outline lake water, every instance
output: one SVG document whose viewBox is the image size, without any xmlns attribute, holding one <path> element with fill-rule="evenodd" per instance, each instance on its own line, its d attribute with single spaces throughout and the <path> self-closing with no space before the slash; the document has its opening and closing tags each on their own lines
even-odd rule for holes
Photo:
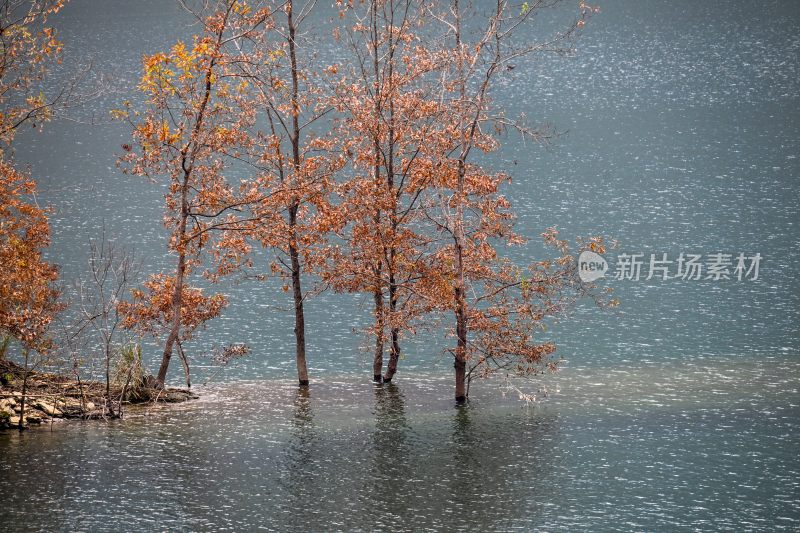
<svg viewBox="0 0 800 533">
<path fill-rule="evenodd" d="M 228 530 L 539 530 L 550 531 L 799 530 L 800 521 L 800 285 L 796 265 L 800 265 L 800 5 L 795 2 L 669 2 L 618 0 L 602 4 L 573 57 L 520 61 L 495 95 L 512 116 L 523 112 L 533 121 L 551 121 L 565 134 L 547 148 L 522 144 L 512 137 L 494 162 L 514 172 L 508 192 L 518 211 L 520 233 L 534 240 L 545 227 L 555 225 L 568 237 L 598 233 L 617 237 L 621 248 L 606 256 L 613 265 L 617 253 L 668 254 L 762 254 L 758 280 L 610 280 L 623 304 L 613 314 L 585 305 L 549 330 L 567 363 L 558 375 L 519 387 L 538 392 L 539 402 L 530 408 L 496 381 L 473 384 L 468 408 L 453 408 L 449 364 L 440 339 L 408 340 L 396 386 L 373 387 L 360 329 L 368 322 L 369 301 L 325 293 L 309 303 L 309 360 L 313 383 L 309 397 L 299 396 L 294 384 L 289 301 L 274 283 L 227 286 L 233 306 L 188 348 L 197 355 L 213 343 L 248 342 L 254 354 L 201 389 L 201 400 L 112 423 L 72 423 L 0 435 L 0 524 L 13 531 Z M 16 154 L 40 181 L 40 202 L 54 206 L 52 260 L 61 264 L 67 282 L 83 273 L 88 242 L 102 224 L 119 243 L 137 248 L 149 272 L 166 267 L 159 188 L 118 172 L 114 158 L 130 134 L 123 125 L 106 122 L 106 111 L 126 98 L 137 77 L 141 54 L 161 50 L 192 31 L 184 15 L 170 1 L 82 1 L 70 3 L 57 20 L 68 50 L 62 71 L 91 60 L 116 89 L 81 112 L 94 126 L 63 121 L 20 137 Z M 542 257 L 540 246 L 513 250 L 517 261 Z M 198 383 L 213 370 L 197 361 Z"/>
</svg>

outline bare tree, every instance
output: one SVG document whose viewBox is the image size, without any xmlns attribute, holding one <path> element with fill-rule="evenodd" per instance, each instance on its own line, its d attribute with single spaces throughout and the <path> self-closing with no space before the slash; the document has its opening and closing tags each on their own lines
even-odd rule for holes
<svg viewBox="0 0 800 533">
<path fill-rule="evenodd" d="M 99 238 L 90 242 L 87 277 L 76 282 L 77 299 L 76 304 L 80 315 L 76 332 L 86 334 L 89 339 L 89 346 L 101 355 L 105 381 L 104 414 L 106 410 L 110 416 L 116 416 L 111 396 L 111 373 L 112 363 L 120 347 L 127 343 L 118 337 L 125 333 L 122 327 L 123 317 L 118 310 L 118 304 L 124 297 L 129 288 L 135 284 L 139 271 L 139 265 L 130 251 L 116 247 L 112 241 L 107 240 L 104 229 Z"/>
</svg>

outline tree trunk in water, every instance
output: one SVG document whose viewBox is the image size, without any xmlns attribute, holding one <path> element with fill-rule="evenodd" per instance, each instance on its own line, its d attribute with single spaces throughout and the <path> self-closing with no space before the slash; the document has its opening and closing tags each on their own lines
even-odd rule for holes
<svg viewBox="0 0 800 533">
<path fill-rule="evenodd" d="M 388 33 L 388 80 L 390 97 L 388 103 L 389 110 L 388 131 L 388 156 L 386 161 L 387 181 L 388 188 L 395 199 L 391 211 L 391 245 L 389 253 L 389 299 L 390 315 L 393 324 L 395 323 L 398 300 L 398 287 L 396 277 L 396 262 L 397 252 L 394 240 L 397 238 L 398 222 L 397 205 L 396 200 L 398 192 L 395 188 L 394 178 L 395 116 L 393 85 L 394 81 L 394 51 L 393 32 Z M 393 325 L 391 329 L 391 344 L 390 357 L 386 373 L 384 377 L 385 382 L 391 382 L 397 370 L 400 355 L 399 334 L 399 329 Z M 390 16 L 392 23 L 394 19 L 394 7 L 390 2 Z"/>
<path fill-rule="evenodd" d="M 378 383 L 383 382 L 381 377 L 383 364 L 384 340 L 384 301 L 383 294 L 380 288 L 376 288 L 374 292 L 376 335 L 375 349 L 373 363 L 373 380 Z"/>
<path fill-rule="evenodd" d="M 309 386 L 309 379 L 306 360 L 305 331 L 303 301 L 301 282 L 301 270 L 296 232 L 297 224 L 297 215 L 299 208 L 299 199 L 295 198 L 289 208 L 290 226 L 290 236 L 289 251 L 291 263 L 291 272 L 295 315 L 296 361 L 299 385 L 303 387 Z M 298 180 L 301 167 L 300 146 L 301 128 L 299 122 L 300 107 L 299 98 L 299 86 L 295 36 L 296 28 L 293 16 L 293 1 L 289 0 L 286 4 L 289 55 L 291 66 L 291 77 L 292 81 L 291 94 L 292 118 L 292 163 L 294 171 L 294 181 Z"/>
<path fill-rule="evenodd" d="M 467 391 L 465 382 L 467 354 L 467 318 L 466 287 L 464 270 L 463 253 L 465 238 L 463 226 L 464 220 L 463 209 L 464 185 L 466 170 L 463 155 L 459 165 L 458 196 L 454 234 L 455 269 L 456 283 L 454 290 L 457 344 L 454 358 L 455 378 L 455 400 L 457 404 L 465 404 L 467 397 Z"/>
<path fill-rule="evenodd" d="M 398 363 L 400 356 L 399 331 L 396 327 L 391 330 L 391 344 L 390 355 L 386 373 L 383 379 L 385 383 L 390 383 L 397 371 Z"/>
<path fill-rule="evenodd" d="M 455 273 L 456 277 L 454 291 L 457 345 L 454 356 L 455 382 L 455 400 L 457 404 L 465 404 L 467 397 L 467 391 L 465 381 L 466 374 L 467 344 L 467 322 L 466 289 L 463 259 L 463 252 L 465 240 L 463 203 L 465 198 L 466 161 L 470 151 L 471 143 L 476 127 L 474 120 L 471 125 L 471 132 L 468 136 L 462 127 L 461 152 L 458 161 L 458 178 L 456 191 L 457 205 L 453 230 L 454 244 Z M 460 54 L 462 45 L 461 34 L 461 16 L 459 0 L 453 0 L 453 12 L 455 16 L 455 50 Z M 466 102 L 466 89 L 467 81 L 464 62 L 460 55 L 457 58 L 457 66 L 459 78 L 459 90 L 461 101 Z"/>
<path fill-rule="evenodd" d="M 386 368 L 386 373 L 383 377 L 383 381 L 387 383 L 391 383 L 394 376 L 397 372 L 397 364 L 400 359 L 400 330 L 394 326 L 391 331 L 392 342 L 392 346 L 389 352 L 389 364 Z M 389 253 L 389 315 L 393 317 L 397 309 L 397 281 L 394 275 L 394 271 L 396 252 L 393 245 Z M 392 220 L 392 235 L 396 235 L 397 227 L 396 217 L 393 213 Z"/>
<path fill-rule="evenodd" d="M 467 397 L 467 389 L 465 385 L 467 353 L 467 337 L 468 329 L 467 320 L 466 287 L 464 271 L 463 250 L 465 238 L 463 227 L 463 207 L 462 203 L 463 198 L 465 167 L 462 159 L 459 169 L 459 203 L 456 210 L 456 217 L 454 236 L 454 244 L 456 276 L 456 283 L 454 291 L 457 345 L 454 358 L 455 378 L 455 400 L 457 404 L 465 404 Z"/>
<path fill-rule="evenodd" d="M 455 400 L 457 404 L 464 404 L 467 399 L 467 389 L 465 385 L 467 353 L 467 336 L 468 332 L 466 294 L 466 283 L 465 279 L 463 250 L 465 241 L 463 205 L 466 168 L 465 161 L 466 156 L 462 154 L 462 158 L 459 162 L 459 173 L 457 194 L 459 202 L 456 209 L 456 216 L 454 232 L 454 246 L 456 283 L 454 289 L 456 328 L 457 344 L 454 358 L 455 378 Z"/>
<path fill-rule="evenodd" d="M 464 240 L 463 223 L 463 209 L 460 202 L 457 208 L 457 220 L 454 234 L 455 238 L 456 285 L 454 289 L 457 344 L 454 358 L 455 380 L 455 400 L 457 404 L 465 404 L 467 397 L 467 391 L 465 382 L 466 374 L 467 346 L 467 309 L 465 297 L 465 286 L 463 256 L 463 244 Z"/>
<path fill-rule="evenodd" d="M 296 360 L 299 385 L 306 388 L 309 384 L 309 379 L 306 358 L 305 333 L 303 298 L 302 294 L 299 255 L 296 247 L 292 244 L 290 247 L 290 254 L 292 274 L 292 281 L 295 316 L 295 325 L 294 330 L 296 341 Z"/>
<path fill-rule="evenodd" d="M 456 320 L 457 344 L 454 361 L 455 375 L 455 400 L 457 404 L 461 404 L 465 403 L 467 398 L 466 381 L 466 341 L 467 335 L 466 312 L 462 288 L 456 288 L 456 295 L 457 304 L 456 315 Z"/>
</svg>

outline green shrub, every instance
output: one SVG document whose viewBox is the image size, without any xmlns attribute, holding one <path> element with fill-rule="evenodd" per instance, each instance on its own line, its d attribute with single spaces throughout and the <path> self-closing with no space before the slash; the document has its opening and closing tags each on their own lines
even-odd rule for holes
<svg viewBox="0 0 800 533">
<path fill-rule="evenodd" d="M 121 388 L 125 387 L 125 401 L 148 399 L 149 395 L 148 387 L 149 377 L 144 368 L 142 361 L 142 352 L 140 344 L 129 344 L 122 347 L 119 352 L 119 357 L 114 374 L 114 383 Z"/>
</svg>

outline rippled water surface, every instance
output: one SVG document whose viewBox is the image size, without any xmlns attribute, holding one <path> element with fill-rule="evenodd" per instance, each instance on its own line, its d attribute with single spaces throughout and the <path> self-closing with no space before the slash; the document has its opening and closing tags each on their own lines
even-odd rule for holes
<svg viewBox="0 0 800 533">
<path fill-rule="evenodd" d="M 4 459 L 1 482 L 4 523 L 28 529 L 72 531 L 165 530 L 420 530 L 424 529 L 519 530 L 796 530 L 800 468 L 797 461 L 800 364 L 775 361 L 743 364 L 728 360 L 700 364 L 663 365 L 609 372 L 575 367 L 548 382 L 549 398 L 529 408 L 491 382 L 467 408 L 453 409 L 447 380 L 420 373 L 398 385 L 378 386 L 347 376 L 331 376 L 305 396 L 288 381 L 241 382 L 202 389 L 202 399 L 176 408 L 154 408 L 150 414 L 112 423 L 64 423 L 19 434 L 12 432 L 0 435 Z"/>
<path fill-rule="evenodd" d="M 520 61 L 494 94 L 512 116 L 523 112 L 532 121 L 551 121 L 564 134 L 546 148 L 519 143 L 512 137 L 490 163 L 511 171 L 515 182 L 506 190 L 519 212 L 518 230 L 534 242 L 510 252 L 518 262 L 541 256 L 535 238 L 545 227 L 557 225 L 567 237 L 598 233 L 616 236 L 627 253 L 759 253 L 764 257 L 758 281 L 611 281 L 622 304 L 618 313 L 602 313 L 586 305 L 549 329 L 567 363 L 561 374 L 519 386 L 538 395 L 532 408 L 494 382 L 473 384 L 469 408 L 453 409 L 444 339 L 408 339 L 396 385 L 374 388 L 357 329 L 368 321 L 368 302 L 327 293 L 309 301 L 309 353 L 313 385 L 308 397 L 293 388 L 292 336 L 287 297 L 272 283 L 227 286 L 233 306 L 188 348 L 197 355 L 213 343 L 248 342 L 254 354 L 201 389 L 201 400 L 112 423 L 72 423 L 0 435 L 0 527 L 15 531 L 252 530 L 417 530 L 433 529 L 581 531 L 800 530 L 800 284 L 796 265 L 800 264 L 800 6 L 792 1 L 671 2 L 612 0 L 592 20 L 574 57 Z M 136 247 L 149 273 L 168 265 L 161 222 L 162 189 L 118 172 L 114 159 L 130 135 L 123 125 L 105 122 L 107 110 L 130 96 L 142 53 L 158 51 L 193 29 L 172 1 L 78 0 L 59 14 L 58 22 L 67 51 L 61 75 L 90 60 L 116 89 L 80 112 L 96 126 L 63 121 L 21 136 L 16 155 L 40 181 L 40 202 L 54 207 L 52 259 L 62 265 L 67 283 L 83 272 L 89 240 L 102 224 L 123 245 Z M 198 357 L 196 371 L 200 382 L 213 371 Z"/>
</svg>

